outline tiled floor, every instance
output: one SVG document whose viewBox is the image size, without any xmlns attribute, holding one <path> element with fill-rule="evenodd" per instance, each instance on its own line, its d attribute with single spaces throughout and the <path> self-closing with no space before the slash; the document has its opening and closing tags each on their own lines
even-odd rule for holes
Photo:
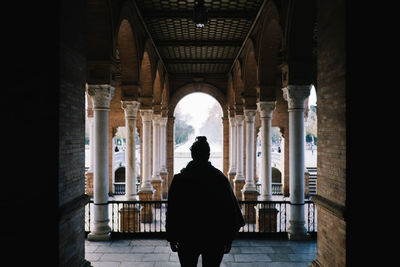
<svg viewBox="0 0 400 267">
<path fill-rule="evenodd" d="M 119 240 L 104 242 L 85 241 L 85 258 L 90 261 L 93 267 L 124 267 L 128 266 L 145 267 L 180 267 L 177 254 L 171 251 L 168 242 L 164 239 L 132 239 L 128 240 Z M 235 266 L 240 267 L 259 266 L 302 267 L 310 266 L 311 262 L 316 258 L 316 240 L 308 241 L 267 240 L 237 239 L 233 242 L 231 250 L 229 254 L 225 254 L 222 262 L 221 267 L 231 267 Z M 200 256 L 198 266 L 201 266 L 201 258 Z"/>
</svg>

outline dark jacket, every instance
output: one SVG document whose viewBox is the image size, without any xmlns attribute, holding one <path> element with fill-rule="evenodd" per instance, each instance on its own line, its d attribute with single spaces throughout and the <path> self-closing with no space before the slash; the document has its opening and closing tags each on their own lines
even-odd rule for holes
<svg viewBox="0 0 400 267">
<path fill-rule="evenodd" d="M 212 166 L 210 162 L 205 162 L 191 161 L 180 173 L 175 175 L 171 184 L 168 195 L 168 203 L 166 219 L 166 224 L 167 240 L 170 242 L 174 241 L 194 244 L 197 245 L 224 244 L 231 243 L 238 231 L 245 223 L 236 198 L 228 180 L 222 172 Z"/>
</svg>

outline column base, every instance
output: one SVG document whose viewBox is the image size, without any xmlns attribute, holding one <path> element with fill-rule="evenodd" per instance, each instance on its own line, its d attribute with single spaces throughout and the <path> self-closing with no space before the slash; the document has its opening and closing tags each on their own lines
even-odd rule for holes
<svg viewBox="0 0 400 267">
<path fill-rule="evenodd" d="M 245 204 L 245 205 L 243 208 L 243 216 L 246 223 L 255 223 L 256 221 L 256 204 Z M 256 190 L 249 191 L 249 190 L 242 189 L 242 199 L 245 201 L 257 201 L 257 198 L 259 194 Z"/>
<path fill-rule="evenodd" d="M 256 223 L 256 227 L 257 231 L 262 232 L 276 232 L 277 230 L 277 218 L 278 210 L 275 208 L 268 208 L 260 207 L 256 209 L 256 216 L 257 220 Z"/>
<path fill-rule="evenodd" d="M 310 238 L 311 238 L 309 234 L 306 230 L 304 226 L 305 222 L 303 221 L 297 221 L 289 220 L 289 224 L 290 224 L 288 231 L 288 239 L 292 241 L 303 241 L 310 240 Z"/>
<path fill-rule="evenodd" d="M 111 234 L 110 232 L 102 234 L 98 234 L 96 233 L 90 232 L 87 237 L 88 240 L 91 241 L 109 241 L 111 238 Z"/>
<path fill-rule="evenodd" d="M 234 187 L 234 192 L 236 197 L 240 202 L 243 198 L 242 197 L 242 190 L 245 183 L 245 180 L 243 179 L 239 179 L 235 178 L 233 181 Z"/>
</svg>

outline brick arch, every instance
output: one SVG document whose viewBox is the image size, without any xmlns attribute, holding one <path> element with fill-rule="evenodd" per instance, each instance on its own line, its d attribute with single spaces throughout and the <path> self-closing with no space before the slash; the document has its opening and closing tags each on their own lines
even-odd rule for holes
<svg viewBox="0 0 400 267">
<path fill-rule="evenodd" d="M 234 108 L 234 100 L 235 94 L 233 86 L 233 83 L 232 76 L 229 72 L 228 76 L 227 89 L 227 94 L 226 101 L 228 109 L 233 110 Z"/>
<path fill-rule="evenodd" d="M 276 88 L 282 88 L 282 86 L 277 86 L 277 82 L 281 84 L 280 73 L 278 70 L 278 65 L 282 62 L 278 55 L 281 48 L 283 35 L 281 26 L 279 23 L 279 14 L 275 5 L 271 2 L 269 2 L 268 8 L 262 24 L 264 29 L 260 36 L 258 46 L 259 53 L 258 68 L 259 92 L 260 101 L 267 100 L 276 100 Z"/>
<path fill-rule="evenodd" d="M 240 63 L 237 61 L 235 64 L 233 71 L 233 79 L 234 99 L 234 105 L 236 106 L 240 105 L 239 106 L 243 105 L 243 100 L 242 96 L 244 91 L 244 86 L 242 78 L 242 73 Z"/>
<path fill-rule="evenodd" d="M 313 73 L 314 69 L 313 52 L 314 38 L 314 34 L 316 18 L 316 5 L 315 1 L 306 1 L 301 3 L 294 1 L 289 8 L 288 21 L 285 31 L 285 39 L 283 43 L 283 47 L 285 52 L 284 59 L 288 65 L 287 80 L 287 84 L 305 85 L 309 85 L 313 82 L 315 74 Z"/>
<path fill-rule="evenodd" d="M 149 55 L 147 51 L 145 49 L 143 56 L 140 69 L 140 98 L 141 106 L 144 107 L 150 108 L 152 104 L 153 82 L 151 71 L 151 65 Z"/>
<path fill-rule="evenodd" d="M 223 117 L 227 117 L 227 107 L 226 103 L 225 96 L 219 89 L 212 85 L 207 83 L 190 83 L 180 88 L 171 96 L 168 109 L 168 116 L 173 117 L 176 106 L 181 99 L 187 95 L 197 92 L 205 93 L 215 98 L 220 105 L 223 113 Z"/>
<path fill-rule="evenodd" d="M 156 105 L 160 106 L 161 105 L 162 97 L 162 85 L 163 87 L 162 79 L 160 71 L 160 68 L 156 68 L 156 73 L 153 85 L 153 104 Z M 159 62 L 158 66 L 160 64 L 160 60 Z"/>
<path fill-rule="evenodd" d="M 245 105 L 248 107 L 256 107 L 257 89 L 257 72 L 258 68 L 257 67 L 257 63 L 255 58 L 255 54 L 253 42 L 249 38 L 245 46 L 244 52 L 243 73 L 243 83 L 244 87 L 243 96 L 245 99 Z"/>
<path fill-rule="evenodd" d="M 169 80 L 167 75 L 164 79 L 164 81 L 161 96 L 161 102 L 162 110 L 168 110 L 169 100 Z"/>
<path fill-rule="evenodd" d="M 118 48 L 121 67 L 121 81 L 122 85 L 126 84 L 128 85 L 133 84 L 137 84 L 139 81 L 139 63 L 136 44 L 135 37 L 132 27 L 128 20 L 123 19 L 120 25 L 117 37 L 117 44 Z"/>
</svg>

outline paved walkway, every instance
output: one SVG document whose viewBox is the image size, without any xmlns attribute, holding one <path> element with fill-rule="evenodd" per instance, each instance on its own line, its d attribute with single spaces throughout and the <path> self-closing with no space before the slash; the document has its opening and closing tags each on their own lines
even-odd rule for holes
<svg viewBox="0 0 400 267">
<path fill-rule="evenodd" d="M 85 241 L 85 258 L 90 261 L 93 267 L 125 267 L 129 266 L 142 267 L 180 267 L 177 254 L 171 251 L 168 242 L 164 239 L 131 239 L 129 240 L 119 240 L 104 242 Z M 262 240 L 238 239 L 233 242 L 231 250 L 229 254 L 225 254 L 222 262 L 221 267 L 258 267 L 262 266 L 281 267 L 308 267 L 316 257 L 317 250 L 316 245 L 316 240 L 299 242 L 295 241 L 277 240 Z M 198 267 L 201 267 L 201 257 L 199 257 L 199 262 Z"/>
</svg>

